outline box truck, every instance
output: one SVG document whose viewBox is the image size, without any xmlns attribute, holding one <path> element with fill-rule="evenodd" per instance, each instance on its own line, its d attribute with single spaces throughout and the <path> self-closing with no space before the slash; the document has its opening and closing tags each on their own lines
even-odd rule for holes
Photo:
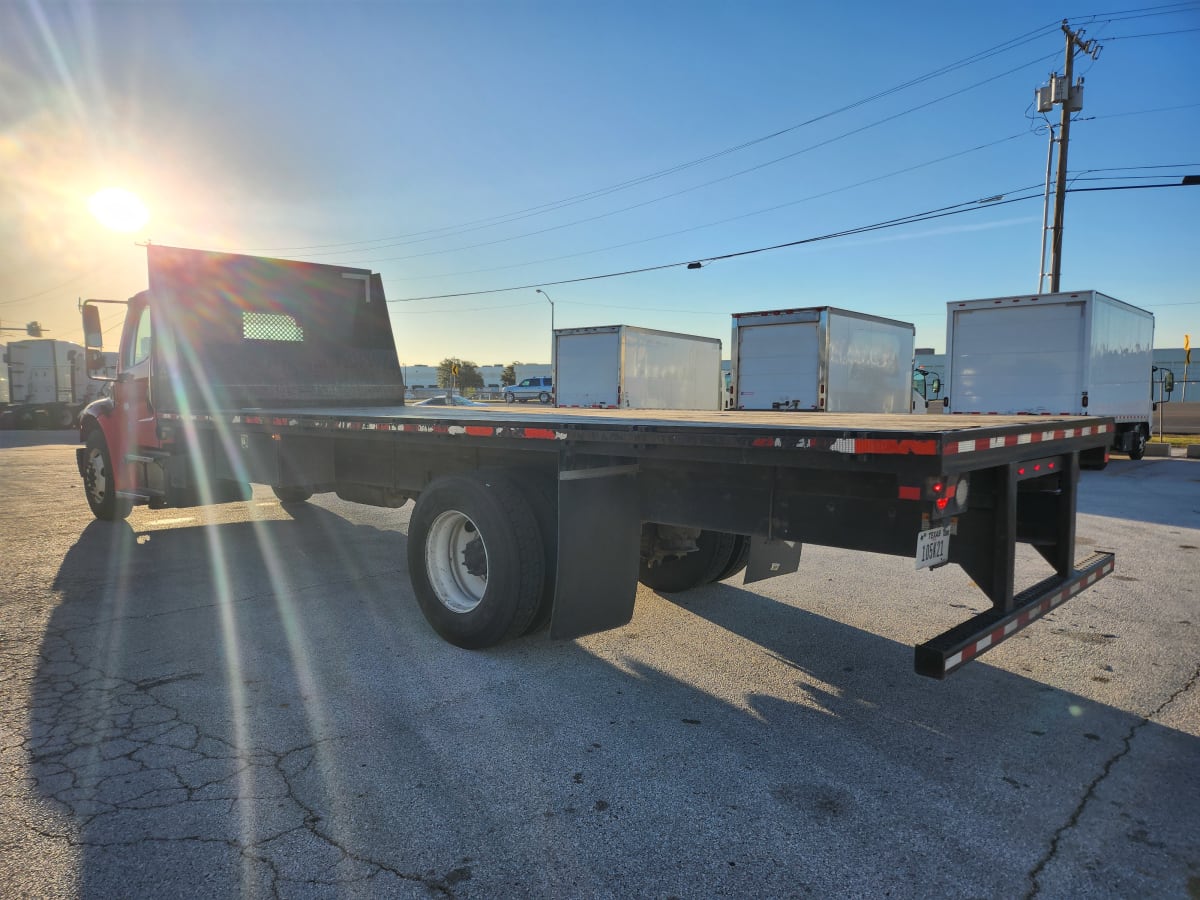
<svg viewBox="0 0 1200 900">
<path fill-rule="evenodd" d="M 554 334 L 554 376 L 556 405 L 560 407 L 716 410 L 720 408 L 721 370 L 721 340 L 714 338 L 661 331 L 628 325 L 557 329 Z"/>
<path fill-rule="evenodd" d="M 625 625 L 632 619 L 638 583 L 669 594 L 699 588 L 746 570 L 745 583 L 798 570 L 803 542 L 894 555 L 923 570 L 957 563 L 988 598 L 990 607 L 916 647 L 913 663 L 918 673 L 941 679 L 1114 572 L 1114 554 L 1100 551 L 1075 561 L 1079 455 L 1106 444 L 1113 423 L 1100 417 L 921 417 L 867 413 L 790 416 L 768 411 L 562 409 L 544 405 L 408 406 L 380 277 L 368 270 L 149 245 L 149 288 L 126 301 L 86 300 L 82 307 L 88 364 L 100 361 L 103 340 L 97 303 L 126 304 L 118 373 L 111 396 L 95 401 L 82 413 L 77 461 L 87 503 L 100 520 L 122 519 L 136 503 L 160 510 L 251 499 L 250 484 L 266 485 L 291 509 L 324 492 L 346 501 L 394 509 L 414 501 L 404 543 L 415 600 L 435 632 L 465 649 L 491 646 L 549 625 L 551 638 L 568 639 Z M 1018 543 L 1032 544 L 1054 572 L 1035 584 L 1016 563 Z M 863 590 L 892 618 L 886 590 Z"/>
<path fill-rule="evenodd" d="M 4 354 L 8 378 L 8 402 L 0 414 L 0 427 L 31 428 L 71 428 L 77 423 L 79 413 L 85 405 L 100 396 L 106 385 L 105 381 L 92 379 L 86 369 L 83 346 L 71 342 L 53 339 L 32 339 L 9 342 Z M 101 374 L 117 372 L 115 354 L 107 354 Z"/>
<path fill-rule="evenodd" d="M 832 307 L 734 313 L 732 335 L 732 406 L 737 409 L 904 413 L 914 410 L 914 369 L 915 329 L 912 324 Z M 920 412 L 925 412 L 923 397 Z"/>
<path fill-rule="evenodd" d="M 947 412 L 965 414 L 1092 414 L 1113 418 L 1116 425 L 1111 446 L 1137 459 L 1143 457 L 1152 419 L 1153 313 L 1091 290 L 958 301 L 948 303 L 946 353 Z M 1103 466 L 1105 457 L 1091 456 L 1084 463 Z"/>
</svg>

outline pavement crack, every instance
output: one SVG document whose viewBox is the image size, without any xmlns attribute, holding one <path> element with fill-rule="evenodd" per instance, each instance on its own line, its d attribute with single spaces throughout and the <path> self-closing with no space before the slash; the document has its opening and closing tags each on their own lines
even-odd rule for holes
<svg viewBox="0 0 1200 900">
<path fill-rule="evenodd" d="M 1033 900 L 1041 891 L 1040 876 L 1057 855 L 1062 840 L 1066 834 L 1077 826 L 1088 805 L 1094 798 L 1098 788 L 1108 777 L 1117 763 L 1131 752 L 1135 736 L 1173 703 L 1200 682 L 1200 665 L 1197 665 L 1189 678 L 1152 711 L 1131 726 L 1123 737 L 1121 748 L 1107 760 L 1097 775 L 1089 784 L 1079 802 L 1065 823 L 1056 830 L 1045 853 L 1029 873 L 1030 888 L 1024 896 L 1025 900 Z"/>
<path fill-rule="evenodd" d="M 178 675 L 167 676 L 151 679 L 145 679 L 134 683 L 134 688 L 140 691 L 148 691 L 155 688 L 178 682 L 203 678 L 202 673 L 196 672 L 192 672 Z"/>
</svg>

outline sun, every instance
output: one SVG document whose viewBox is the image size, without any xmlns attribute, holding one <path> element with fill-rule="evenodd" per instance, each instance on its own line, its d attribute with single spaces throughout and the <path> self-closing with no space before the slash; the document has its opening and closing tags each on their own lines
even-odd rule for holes
<svg viewBox="0 0 1200 900">
<path fill-rule="evenodd" d="M 101 225 L 108 229 L 120 232 L 132 232 L 140 230 L 149 219 L 149 212 L 137 195 L 122 188 L 110 187 L 99 191 L 92 195 L 88 201 L 88 209 Z"/>
</svg>

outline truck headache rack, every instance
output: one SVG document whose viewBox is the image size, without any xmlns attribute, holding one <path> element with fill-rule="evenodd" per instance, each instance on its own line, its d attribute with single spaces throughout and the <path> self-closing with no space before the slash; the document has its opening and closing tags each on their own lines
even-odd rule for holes
<svg viewBox="0 0 1200 900">
<path fill-rule="evenodd" d="M 1109 552 L 1096 552 L 1087 557 L 1066 579 L 1055 574 L 1015 596 L 1011 612 L 995 609 L 982 613 L 928 641 L 915 648 L 914 667 L 917 674 L 940 679 L 998 644 L 1080 592 L 1113 572 L 1116 556 Z"/>
</svg>

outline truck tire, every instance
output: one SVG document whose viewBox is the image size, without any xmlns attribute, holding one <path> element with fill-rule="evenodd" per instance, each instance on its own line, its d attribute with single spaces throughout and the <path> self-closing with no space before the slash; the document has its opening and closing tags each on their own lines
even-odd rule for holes
<svg viewBox="0 0 1200 900">
<path fill-rule="evenodd" d="M 273 492 L 282 505 L 286 506 L 306 503 L 314 493 L 311 489 L 303 487 L 286 487 L 272 486 Z"/>
<path fill-rule="evenodd" d="M 84 483 L 85 495 L 95 518 L 107 521 L 114 521 L 126 518 L 131 512 L 132 504 L 129 500 L 118 497 L 116 493 L 111 458 L 103 433 L 98 428 L 90 432 L 86 440 L 86 463 L 84 469 Z"/>
<path fill-rule="evenodd" d="M 734 535 L 734 541 L 728 562 L 722 570 L 712 581 L 717 582 L 723 581 L 733 577 L 744 570 L 748 562 L 751 543 L 751 537 L 744 535 Z"/>
<path fill-rule="evenodd" d="M 696 540 L 698 550 L 681 556 L 665 559 L 651 567 L 644 560 L 639 566 L 639 581 L 649 588 L 664 593 L 678 593 L 713 582 L 731 564 L 735 541 L 739 536 L 729 533 L 704 530 Z"/>
<path fill-rule="evenodd" d="M 454 645 L 468 649 L 486 648 L 524 633 L 539 612 L 545 581 L 542 537 L 529 503 L 503 476 L 475 473 L 441 477 L 420 493 L 410 520 L 407 554 L 413 588 L 424 617 L 439 635 Z"/>
<path fill-rule="evenodd" d="M 1128 453 L 1130 460 L 1140 460 L 1144 458 L 1147 439 L 1145 431 L 1138 425 L 1134 430 L 1131 440 L 1130 448 Z"/>
</svg>

